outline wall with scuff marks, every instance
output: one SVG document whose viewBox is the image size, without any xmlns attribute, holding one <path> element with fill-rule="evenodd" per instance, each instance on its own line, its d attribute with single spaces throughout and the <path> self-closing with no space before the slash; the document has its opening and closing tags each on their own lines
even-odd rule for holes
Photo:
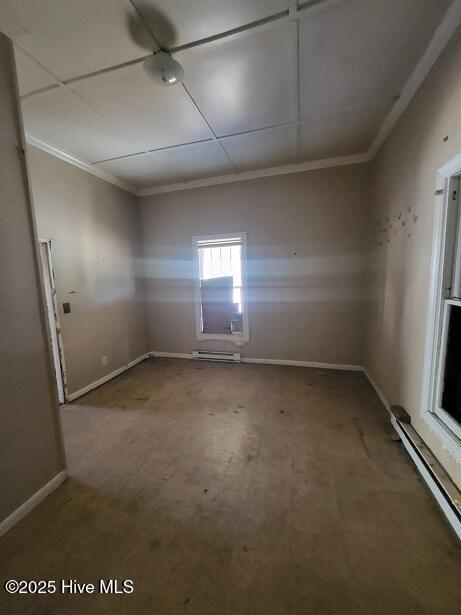
<svg viewBox="0 0 461 615">
<path fill-rule="evenodd" d="M 39 237 L 52 240 L 52 257 L 56 280 L 57 294 L 69 392 L 74 392 L 124 366 L 149 350 L 148 344 L 142 276 L 139 269 L 142 265 L 140 258 L 140 224 L 137 198 L 113 185 L 33 147 L 28 147 L 28 156 Z M 63 313 L 63 302 L 70 302 L 72 313 Z M 107 357 L 107 365 L 102 364 L 103 356 Z"/>
<path fill-rule="evenodd" d="M 370 186 L 374 187 L 371 195 L 372 217 L 369 234 L 370 263 L 374 263 L 369 272 L 371 294 L 369 309 L 370 319 L 365 366 L 389 402 L 403 405 L 411 415 L 414 426 L 459 486 L 461 486 L 461 456 L 457 459 L 443 448 L 437 436 L 431 432 L 421 417 L 422 381 L 435 203 L 434 195 L 437 169 L 461 152 L 461 29 L 456 33 L 372 165 Z"/>
<path fill-rule="evenodd" d="M 0 213 L 0 334 L 1 354 L 0 379 L 0 522 L 14 512 L 38 491 L 66 468 L 58 419 L 58 409 L 43 307 L 33 210 L 27 180 L 22 143 L 19 103 L 16 95 L 12 49 L 9 40 L 0 33 L 0 183 L 2 190 Z"/>
<path fill-rule="evenodd" d="M 359 365 L 363 363 L 364 313 L 364 245 L 367 207 L 366 192 L 367 164 L 272 177 L 157 195 L 141 199 L 147 282 L 147 302 L 151 350 L 186 354 L 197 348 L 230 349 L 239 351 L 245 357 Z M 248 306 L 250 341 L 241 348 L 226 342 L 197 342 L 195 331 L 194 279 L 192 236 L 247 231 Z"/>
</svg>

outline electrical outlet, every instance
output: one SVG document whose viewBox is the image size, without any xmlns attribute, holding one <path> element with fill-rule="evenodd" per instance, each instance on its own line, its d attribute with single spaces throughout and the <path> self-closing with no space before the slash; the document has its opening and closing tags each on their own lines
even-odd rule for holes
<svg viewBox="0 0 461 615">
<path fill-rule="evenodd" d="M 107 365 L 108 361 L 108 357 L 106 356 L 102 356 L 101 359 L 101 365 Z"/>
</svg>

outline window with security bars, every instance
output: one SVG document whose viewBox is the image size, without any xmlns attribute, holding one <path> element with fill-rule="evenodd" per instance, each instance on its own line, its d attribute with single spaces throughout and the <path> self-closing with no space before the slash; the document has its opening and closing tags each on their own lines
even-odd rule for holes
<svg viewBox="0 0 461 615">
<path fill-rule="evenodd" d="M 196 275 L 196 304 L 197 332 L 199 337 L 223 339 L 239 339 L 248 337 L 243 280 L 244 266 L 244 256 L 246 245 L 246 235 L 238 234 L 194 238 L 194 247 L 197 266 Z"/>
</svg>

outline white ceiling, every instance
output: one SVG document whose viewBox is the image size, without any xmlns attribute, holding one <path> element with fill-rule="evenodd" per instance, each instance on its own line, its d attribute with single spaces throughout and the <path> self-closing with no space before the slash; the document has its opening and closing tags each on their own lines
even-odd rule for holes
<svg viewBox="0 0 461 615">
<path fill-rule="evenodd" d="M 299 2 L 288 0 L 132 0 L 24 0 L 0 0 L 0 24 L 14 25 L 14 37 L 25 126 L 28 136 L 106 172 L 138 189 L 274 166 L 364 153 L 370 148 L 384 120 L 427 47 L 451 0 L 332 0 Z M 132 4 L 147 21 L 161 45 L 171 49 L 185 69 L 184 87 L 161 88 L 145 76 L 140 61 L 148 52 L 130 38 L 128 19 L 137 15 Z M 186 49 L 180 47 L 233 30 L 230 35 Z M 160 18 L 152 21 L 149 9 L 154 9 Z"/>
</svg>

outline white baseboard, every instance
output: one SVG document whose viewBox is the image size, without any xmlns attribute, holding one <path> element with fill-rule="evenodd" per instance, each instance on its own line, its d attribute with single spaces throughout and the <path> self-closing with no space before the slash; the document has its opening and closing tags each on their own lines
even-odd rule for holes
<svg viewBox="0 0 461 615">
<path fill-rule="evenodd" d="M 434 479 L 410 443 L 408 437 L 398 423 L 390 411 L 391 405 L 382 392 L 367 370 L 363 367 L 363 372 L 374 389 L 383 405 L 389 413 L 391 417 L 391 423 L 398 434 L 404 446 L 415 465 L 419 473 L 439 505 L 444 515 L 457 536 L 461 539 L 461 524 L 458 516 L 454 513 L 440 487 Z M 422 444 L 432 456 L 430 450 L 420 438 Z M 416 435 L 418 433 L 413 430 Z"/>
<path fill-rule="evenodd" d="M 241 357 L 241 363 L 282 365 L 314 368 L 318 368 L 338 370 L 357 371 L 364 371 L 362 366 L 339 364 L 312 362 L 290 360 L 274 359 L 253 358 Z M 193 355 L 185 353 L 175 353 L 151 351 L 150 356 L 161 358 L 193 359 Z"/>
<path fill-rule="evenodd" d="M 290 360 L 242 357 L 241 363 L 292 366 L 337 370 L 363 372 L 376 392 L 381 401 L 386 409 L 390 412 L 390 405 L 379 388 L 366 369 L 362 366 L 356 365 L 313 362 Z M 70 394 L 67 401 L 72 401 L 105 383 L 149 357 L 181 359 L 193 359 L 192 353 L 180 353 L 157 351 L 150 351 L 118 369 L 81 389 Z"/>
<path fill-rule="evenodd" d="M 391 405 L 385 397 L 384 395 L 376 383 L 370 375 L 366 368 L 362 368 L 362 370 L 368 380 L 378 396 L 381 402 L 388 412 L 390 413 L 390 409 Z"/>
<path fill-rule="evenodd" d="M 72 393 L 70 393 L 66 401 L 67 402 L 71 402 L 105 383 L 141 362 L 151 356 L 151 353 L 147 353 L 137 358 L 125 365 L 110 373 L 96 381 Z"/>
<path fill-rule="evenodd" d="M 350 371 L 363 371 L 362 367 L 357 365 L 337 364 L 315 362 L 299 361 L 292 360 L 272 359 L 250 358 L 242 357 L 241 361 L 244 363 L 261 364 L 304 367 L 311 368 L 315 368 Z"/>
<path fill-rule="evenodd" d="M 449 477 L 427 448 L 419 437 L 419 443 L 418 447 L 420 451 L 426 450 L 432 463 L 424 464 L 424 457 L 416 452 L 415 448 L 412 444 L 410 438 L 393 416 L 391 421 L 403 444 L 414 463 L 419 473 L 429 488 L 450 525 L 461 541 L 461 522 L 459 517 L 450 504 L 440 485 L 435 478 L 433 474 L 439 465 L 441 469 L 442 473 L 447 476 L 447 480 L 450 481 Z M 459 500 L 459 492 L 456 492 L 455 497 Z M 416 436 L 414 429 L 413 432 Z"/>
<path fill-rule="evenodd" d="M 67 478 L 67 471 L 64 470 L 58 474 L 16 510 L 0 523 L 0 537 L 6 533 L 62 483 Z M 390 412 L 390 404 L 365 368 L 360 366 L 297 361 L 271 359 L 245 358 L 241 362 L 260 364 L 268 364 L 319 368 L 354 371 L 362 371 L 369 381 L 386 409 Z M 397 423 L 393 420 L 394 425 L 418 470 L 430 489 L 457 535 L 461 538 L 461 527 L 458 520 L 449 507 L 440 489 L 416 455 L 407 444 L 406 439 L 399 428 Z M 75 399 L 139 363 L 150 356 L 164 358 L 192 359 L 192 354 L 159 352 L 154 351 L 141 356 L 90 385 L 71 394 L 69 400 Z"/>
<path fill-rule="evenodd" d="M 65 470 L 58 474 L 40 489 L 18 508 L 5 519 L 0 522 L 0 537 L 5 534 L 34 508 L 63 483 L 67 476 L 67 471 Z"/>
</svg>

